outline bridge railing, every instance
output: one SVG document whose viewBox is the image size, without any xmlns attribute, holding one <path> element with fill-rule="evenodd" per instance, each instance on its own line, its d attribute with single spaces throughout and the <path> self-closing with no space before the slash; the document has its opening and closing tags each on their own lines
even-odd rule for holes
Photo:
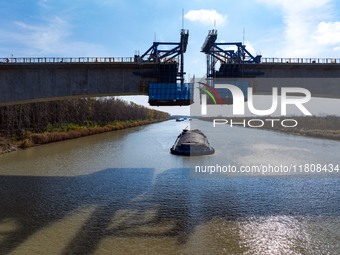
<svg viewBox="0 0 340 255">
<path fill-rule="evenodd" d="M 16 58 L 10 57 L 12 58 L 0 58 L 0 63 L 130 63 L 137 62 L 137 59 L 134 57 L 38 57 Z M 340 58 L 261 58 L 261 63 L 284 63 L 305 64 L 340 64 Z"/>
<path fill-rule="evenodd" d="M 11 57 L 13 58 L 0 58 L 0 63 L 131 63 L 136 62 L 135 58 L 133 57 L 41 57 L 15 58 Z"/>
<path fill-rule="evenodd" d="M 261 58 L 261 63 L 284 63 L 303 64 L 340 64 L 340 58 Z"/>
</svg>

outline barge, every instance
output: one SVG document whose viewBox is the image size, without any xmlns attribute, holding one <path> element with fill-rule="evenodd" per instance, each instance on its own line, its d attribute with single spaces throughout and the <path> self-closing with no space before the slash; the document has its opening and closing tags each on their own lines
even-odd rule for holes
<svg viewBox="0 0 340 255">
<path fill-rule="evenodd" d="M 210 145 L 206 136 L 201 131 L 197 129 L 193 130 L 190 130 L 184 129 L 180 135 L 177 138 L 174 144 L 170 150 L 171 153 L 177 155 L 184 155 L 188 156 L 193 155 L 209 155 L 214 153 L 215 149 Z"/>
</svg>

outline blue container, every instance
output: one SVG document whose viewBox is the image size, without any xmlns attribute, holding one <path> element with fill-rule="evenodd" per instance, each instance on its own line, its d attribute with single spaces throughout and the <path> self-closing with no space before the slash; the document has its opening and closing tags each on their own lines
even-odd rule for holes
<svg viewBox="0 0 340 255">
<path fill-rule="evenodd" d="M 170 105 L 168 106 L 177 105 L 190 105 L 193 101 L 193 84 L 189 83 L 180 84 L 178 83 L 149 83 L 149 105 L 162 106 Z"/>
</svg>

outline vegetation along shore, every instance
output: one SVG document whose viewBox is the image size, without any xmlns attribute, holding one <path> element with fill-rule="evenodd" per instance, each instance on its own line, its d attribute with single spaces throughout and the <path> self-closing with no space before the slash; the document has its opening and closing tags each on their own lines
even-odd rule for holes
<svg viewBox="0 0 340 255">
<path fill-rule="evenodd" d="M 269 117 L 263 117 L 261 118 L 257 117 L 255 118 L 263 120 L 263 126 L 260 128 L 263 129 L 293 134 L 297 135 L 336 140 L 340 140 L 340 117 L 338 116 L 328 115 L 330 116 L 303 116 L 305 117 L 294 116 L 288 118 L 293 119 L 298 123 L 296 127 L 285 127 L 281 125 L 273 125 L 271 121 L 265 121 Z M 249 117 L 232 117 L 233 122 L 238 123 L 245 121 L 246 123 L 253 118 Z M 218 118 L 210 117 L 201 119 L 208 121 L 212 121 Z M 280 117 L 275 117 L 278 123 L 279 123 L 286 118 Z"/>
<path fill-rule="evenodd" d="M 169 114 L 119 99 L 114 98 L 96 99 L 87 98 L 83 99 L 76 99 L 26 104 L 0 107 L 0 154 L 17 150 L 19 148 L 25 149 L 33 146 L 91 135 L 128 128 L 149 124 L 166 120 L 169 118 Z"/>
</svg>

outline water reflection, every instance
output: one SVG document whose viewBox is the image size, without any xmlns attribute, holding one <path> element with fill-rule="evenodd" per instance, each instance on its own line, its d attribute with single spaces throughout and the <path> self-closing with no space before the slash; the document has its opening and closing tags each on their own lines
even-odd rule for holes
<svg viewBox="0 0 340 255">
<path fill-rule="evenodd" d="M 188 123 L 165 122 L 160 124 L 54 144 L 6 155 L 0 159 L 0 254 L 190 254 L 340 254 L 340 179 L 335 175 L 324 175 L 312 174 L 300 176 L 287 175 L 279 176 L 246 175 L 226 178 L 191 178 L 189 164 L 206 164 L 230 162 L 254 164 L 260 162 L 272 162 L 310 160 L 330 162 L 339 161 L 336 153 L 340 143 L 330 141 L 290 136 L 257 130 L 231 129 L 218 131 L 226 134 L 223 140 L 219 133 L 209 133 L 209 141 L 218 149 L 215 155 L 193 159 L 171 155 L 169 149 L 179 133 Z"/>
<path fill-rule="evenodd" d="M 89 175 L 74 177 L 48 177 L 0 176 L 0 194 L 1 198 L 0 205 L 0 223 L 1 243 L 0 247 L 1 254 L 6 254 L 13 250 L 32 235 L 51 224 L 60 220 L 67 216 L 74 211 L 91 205 L 91 209 L 95 208 L 86 222 L 85 222 L 74 240 L 66 240 L 72 244 L 81 242 L 83 244 L 78 246 L 71 245 L 66 251 L 73 250 L 71 247 L 76 247 L 77 254 L 82 254 L 91 253 L 98 241 L 103 235 L 112 214 L 116 211 L 123 208 L 128 201 L 146 191 L 150 184 L 153 173 L 153 169 L 108 169 L 97 173 Z M 42 245 L 38 239 L 34 245 Z M 68 229 L 63 229 L 66 234 Z"/>
<path fill-rule="evenodd" d="M 340 248 L 337 241 L 340 236 L 340 180 L 336 178 L 261 178 L 191 179 L 189 169 L 170 169 L 157 176 L 154 185 L 150 185 L 154 174 L 154 169 L 107 169 L 94 174 L 74 177 L 36 177 L 0 176 L 1 193 L 0 230 L 1 254 L 20 254 L 20 251 L 30 252 L 39 250 L 46 254 L 46 250 L 53 250 L 60 254 L 137 254 L 233 254 L 328 254 L 314 252 L 321 251 L 336 254 Z M 42 240 L 43 236 L 52 236 L 53 242 L 49 241 L 49 248 Z"/>
<path fill-rule="evenodd" d="M 335 254 L 339 251 L 340 247 L 336 239 L 333 235 L 330 240 L 325 241 L 325 236 L 330 232 L 337 231 L 336 226 L 328 224 L 331 222 L 337 222 L 338 225 L 340 221 L 330 218 L 322 218 L 303 217 L 281 216 L 273 216 L 269 217 L 252 217 L 247 220 L 239 223 L 240 233 L 242 240 L 241 245 L 246 248 L 246 252 L 243 254 L 261 255 L 266 254 L 270 255 L 273 254 Z M 314 224 L 318 225 L 319 230 L 317 229 L 312 229 Z"/>
</svg>

